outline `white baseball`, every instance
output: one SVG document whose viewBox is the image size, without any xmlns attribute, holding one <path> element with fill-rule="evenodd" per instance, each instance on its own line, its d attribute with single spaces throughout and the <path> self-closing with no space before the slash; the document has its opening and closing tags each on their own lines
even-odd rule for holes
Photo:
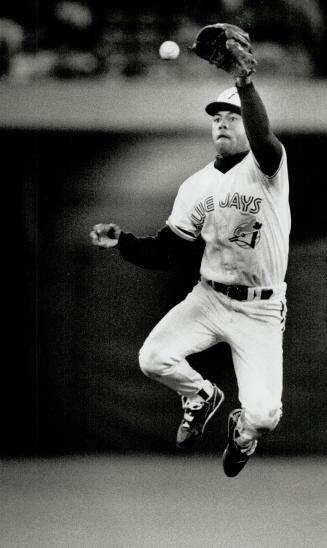
<svg viewBox="0 0 327 548">
<path fill-rule="evenodd" d="M 159 50 L 159 54 L 162 59 L 166 59 L 171 60 L 175 59 L 179 56 L 180 52 L 180 49 L 177 43 L 173 41 L 164 41 L 160 46 Z"/>
</svg>

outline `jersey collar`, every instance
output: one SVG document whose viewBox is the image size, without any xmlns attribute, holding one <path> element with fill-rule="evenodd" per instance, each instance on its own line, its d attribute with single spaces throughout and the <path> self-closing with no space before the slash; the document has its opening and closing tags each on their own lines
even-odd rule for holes
<svg viewBox="0 0 327 548">
<path fill-rule="evenodd" d="M 226 157 L 222 157 L 217 155 L 215 160 L 214 165 L 215 168 L 223 173 L 225 173 L 245 158 L 245 157 L 249 152 L 250 151 L 246 151 L 244 152 L 238 153 L 232 156 Z"/>
</svg>

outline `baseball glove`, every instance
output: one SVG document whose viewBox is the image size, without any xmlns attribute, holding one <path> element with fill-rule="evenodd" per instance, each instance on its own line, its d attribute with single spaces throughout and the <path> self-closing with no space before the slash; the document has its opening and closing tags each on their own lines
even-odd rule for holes
<svg viewBox="0 0 327 548">
<path fill-rule="evenodd" d="M 218 24 L 209 25 L 202 28 L 197 35 L 193 44 L 190 49 L 200 57 L 215 65 L 231 74 L 235 78 L 243 78 L 255 72 L 255 68 L 257 62 L 253 54 L 249 34 L 239 27 L 231 24 L 223 23 L 216 23 Z"/>
</svg>

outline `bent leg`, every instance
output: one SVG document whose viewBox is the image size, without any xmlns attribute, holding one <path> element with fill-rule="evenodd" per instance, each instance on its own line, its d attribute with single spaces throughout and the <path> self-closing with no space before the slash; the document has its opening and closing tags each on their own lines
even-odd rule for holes
<svg viewBox="0 0 327 548">
<path fill-rule="evenodd" d="M 261 316 L 257 314 L 247 316 L 241 315 L 238 325 L 239 331 L 237 339 L 232 346 L 233 359 L 239 390 L 239 398 L 242 408 L 242 412 L 238 420 L 237 426 L 238 436 L 237 441 L 239 445 L 244 446 L 275 429 L 282 415 L 282 398 L 283 338 L 278 309 L 274 315 L 273 310 L 269 310 L 269 313 L 262 312 Z"/>
<path fill-rule="evenodd" d="M 197 371 L 193 369 L 185 358 L 189 355 L 203 350 L 217 343 L 218 337 L 214 330 L 214 326 L 210 321 L 210 310 L 212 306 L 203 287 L 199 283 L 186 298 L 176 306 L 160 321 L 149 335 L 140 351 L 139 357 L 140 367 L 144 374 L 176 391 L 183 396 L 192 396 L 205 386 L 205 382 L 203 378 Z"/>
</svg>

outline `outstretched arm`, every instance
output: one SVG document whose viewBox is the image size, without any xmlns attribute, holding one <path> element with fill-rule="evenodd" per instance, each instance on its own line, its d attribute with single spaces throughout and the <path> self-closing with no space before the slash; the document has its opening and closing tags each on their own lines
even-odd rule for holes
<svg viewBox="0 0 327 548">
<path fill-rule="evenodd" d="M 156 236 L 138 237 L 130 233 L 123 232 L 118 225 L 112 223 L 108 224 L 99 224 L 94 226 L 90 234 L 92 243 L 100 248 L 117 248 L 124 259 L 138 266 L 146 269 L 161 270 L 172 270 L 178 268 L 184 268 L 188 265 L 199 272 L 200 264 L 204 247 L 204 243 L 200 237 L 194 242 L 187 241 L 177 235 L 167 226 L 163 227 Z"/>
<path fill-rule="evenodd" d="M 232 75 L 239 92 L 243 122 L 252 151 L 264 174 L 271 176 L 275 174 L 279 166 L 282 155 L 282 146 L 272 131 L 266 110 L 259 95 L 252 84 L 251 76 L 255 71 L 257 63 L 253 53 L 249 34 L 239 27 L 228 23 L 216 23 L 202 28 L 196 37 L 192 50 L 201 57 Z"/>
<path fill-rule="evenodd" d="M 266 109 L 259 95 L 252 82 L 250 77 L 245 78 L 236 78 L 236 85 L 240 96 L 242 117 L 244 125 L 251 149 L 261 169 L 266 175 L 271 176 L 275 174 L 279 166 L 282 155 L 282 145 L 272 131 Z"/>
</svg>

